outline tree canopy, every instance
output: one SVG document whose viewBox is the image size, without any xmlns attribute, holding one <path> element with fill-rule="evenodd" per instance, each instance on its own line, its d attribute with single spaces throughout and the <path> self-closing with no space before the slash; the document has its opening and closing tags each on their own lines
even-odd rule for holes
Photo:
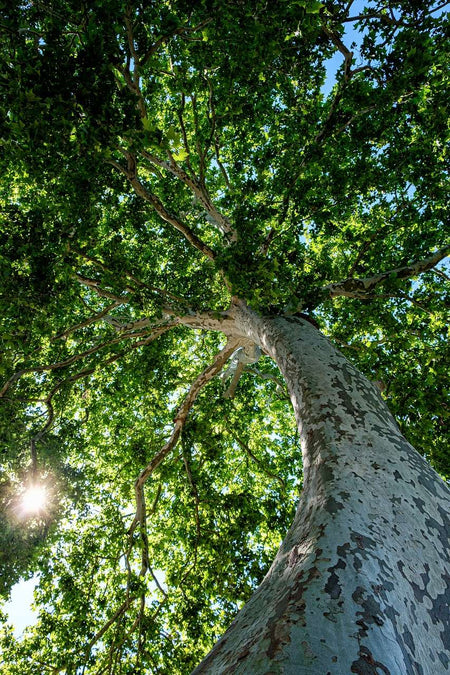
<svg viewBox="0 0 450 675">
<path fill-rule="evenodd" d="M 405 436 L 445 478 L 450 472 L 444 437 L 449 408 L 445 406 L 446 271 L 442 262 L 449 249 L 444 225 L 448 204 L 448 19 L 444 3 L 375 0 L 364 3 L 324 0 L 153 2 L 38 0 L 4 6 L 0 17 L 1 307 L 1 566 L 0 591 L 6 596 L 19 578 L 39 572 L 39 622 L 17 641 L 7 626 L 1 635 L 5 673 L 67 672 L 74 673 L 191 672 L 264 575 L 293 514 L 303 479 L 297 435 L 287 394 L 276 365 L 264 353 L 255 364 L 249 357 L 235 391 L 226 391 L 233 373 L 221 370 L 237 348 L 204 317 L 220 318 L 236 297 L 261 313 L 306 314 L 382 391 Z M 26 485 L 37 480 L 45 486 L 48 500 L 38 515 L 22 515 L 19 502 Z M 329 63 L 337 55 L 341 61 L 332 79 Z"/>
</svg>

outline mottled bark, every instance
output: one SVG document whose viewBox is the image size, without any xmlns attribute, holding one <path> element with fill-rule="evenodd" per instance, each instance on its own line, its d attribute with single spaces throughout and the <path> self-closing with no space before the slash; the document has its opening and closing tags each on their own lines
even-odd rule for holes
<svg viewBox="0 0 450 675">
<path fill-rule="evenodd" d="M 215 675 L 317 675 L 357 673 L 361 675 L 431 675 L 447 672 L 450 664 L 448 515 L 450 494 L 444 483 L 402 435 L 376 388 L 356 369 L 308 321 L 287 317 L 260 318 L 243 306 L 235 312 L 236 331 L 260 345 L 277 362 L 286 380 L 300 431 L 305 474 L 304 488 L 294 521 L 265 579 L 205 660 L 193 672 Z"/>
</svg>

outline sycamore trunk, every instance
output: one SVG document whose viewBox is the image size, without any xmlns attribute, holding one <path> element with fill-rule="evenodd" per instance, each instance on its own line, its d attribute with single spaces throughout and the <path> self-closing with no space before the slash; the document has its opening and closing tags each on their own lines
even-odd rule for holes
<svg viewBox="0 0 450 675">
<path fill-rule="evenodd" d="M 277 363 L 286 379 L 301 436 L 304 467 L 304 488 L 295 518 L 265 579 L 205 660 L 193 672 L 215 675 L 329 675 L 363 674 L 368 675 L 438 675 L 449 671 L 449 578 L 448 525 L 449 491 L 444 483 L 401 434 L 377 389 L 332 346 L 308 321 L 291 317 L 259 317 L 242 305 L 234 313 L 236 331 L 260 345 Z"/>
</svg>

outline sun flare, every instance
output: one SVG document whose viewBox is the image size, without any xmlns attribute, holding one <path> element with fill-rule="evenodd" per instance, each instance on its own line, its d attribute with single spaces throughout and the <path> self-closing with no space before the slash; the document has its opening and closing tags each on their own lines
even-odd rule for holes
<svg viewBox="0 0 450 675">
<path fill-rule="evenodd" d="M 45 487 L 40 485 L 32 485 L 23 493 L 21 501 L 22 511 L 28 515 L 40 513 L 44 508 L 47 500 L 47 496 Z"/>
</svg>

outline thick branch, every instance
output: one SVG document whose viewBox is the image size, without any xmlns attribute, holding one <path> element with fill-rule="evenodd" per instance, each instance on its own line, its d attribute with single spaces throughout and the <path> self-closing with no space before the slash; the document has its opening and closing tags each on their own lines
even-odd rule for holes
<svg viewBox="0 0 450 675">
<path fill-rule="evenodd" d="M 143 486 L 149 477 L 176 445 L 189 412 L 192 406 L 201 390 L 222 368 L 238 345 L 238 339 L 230 339 L 227 344 L 216 356 L 213 363 L 204 370 L 192 384 L 186 397 L 176 414 L 172 433 L 169 439 L 143 470 L 138 477 L 135 483 L 136 505 L 137 506 L 136 515 L 130 530 L 130 535 L 140 521 L 142 525 L 145 515 L 145 505 L 143 491 Z"/>
<path fill-rule="evenodd" d="M 128 279 L 140 288 L 143 288 L 159 295 L 166 297 L 175 302 L 185 305 L 187 304 L 183 298 L 172 293 L 162 288 L 147 284 L 140 279 L 136 277 L 133 273 L 126 269 L 122 269 L 121 275 Z M 71 248 L 71 250 L 74 254 L 79 256 L 108 273 L 117 277 L 117 271 L 109 268 L 106 264 L 95 258 L 89 255 L 83 251 Z M 137 290 L 128 286 L 124 290 L 134 293 Z"/>
<path fill-rule="evenodd" d="M 155 210 L 160 216 L 164 220 L 181 232 L 189 242 L 191 244 L 205 255 L 212 260 L 215 258 L 215 254 L 212 249 L 201 240 L 188 226 L 183 223 L 173 214 L 169 212 L 157 197 L 146 190 L 136 177 L 131 183 L 137 194 L 141 196 L 152 205 Z"/>
<path fill-rule="evenodd" d="M 349 278 L 343 281 L 326 285 L 324 290 L 328 292 L 330 297 L 334 297 L 343 296 L 353 298 L 366 298 L 372 296 L 376 288 L 385 282 L 390 278 L 405 279 L 414 277 L 432 268 L 450 253 L 450 246 L 439 250 L 427 258 L 414 262 L 409 265 L 391 270 L 369 277 L 362 279 Z"/>
<path fill-rule="evenodd" d="M 151 163 L 171 173 L 181 180 L 191 191 L 207 213 L 212 221 L 222 233 L 231 235 L 234 240 L 236 236 L 229 220 L 219 212 L 213 203 L 209 194 L 200 181 L 192 177 L 178 165 L 171 155 L 169 161 L 162 160 L 156 156 L 146 151 L 142 151 L 142 156 L 146 158 Z"/>
<path fill-rule="evenodd" d="M 111 164 L 124 173 L 130 182 L 137 195 L 141 197 L 147 202 L 151 204 L 154 209 L 163 220 L 170 224 L 183 234 L 188 241 L 205 255 L 212 260 L 215 258 L 215 252 L 206 244 L 186 225 L 180 221 L 178 217 L 168 211 L 159 198 L 155 195 L 149 192 L 137 177 L 137 168 L 135 158 L 129 153 L 124 150 L 124 154 L 127 158 L 128 162 L 128 168 L 123 167 L 120 163 L 110 160 Z"/>
</svg>

